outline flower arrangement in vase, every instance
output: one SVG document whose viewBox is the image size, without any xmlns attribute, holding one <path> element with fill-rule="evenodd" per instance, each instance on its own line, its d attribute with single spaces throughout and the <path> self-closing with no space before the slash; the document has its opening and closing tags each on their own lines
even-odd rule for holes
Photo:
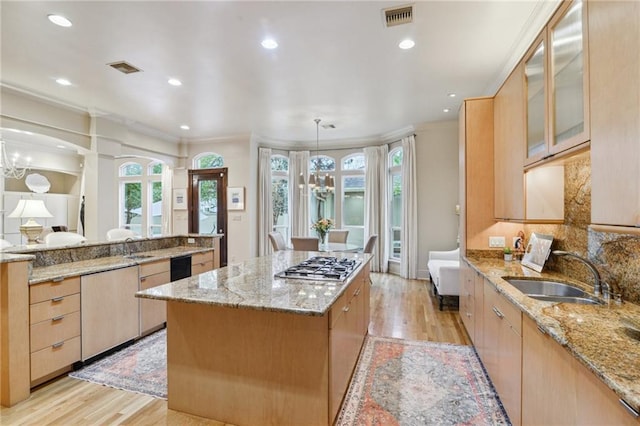
<svg viewBox="0 0 640 426">
<path fill-rule="evenodd" d="M 327 234 L 330 229 L 334 227 L 334 223 L 332 219 L 321 218 L 312 224 L 311 229 L 316 232 L 320 240 L 320 244 L 325 244 L 325 239 Z"/>
</svg>

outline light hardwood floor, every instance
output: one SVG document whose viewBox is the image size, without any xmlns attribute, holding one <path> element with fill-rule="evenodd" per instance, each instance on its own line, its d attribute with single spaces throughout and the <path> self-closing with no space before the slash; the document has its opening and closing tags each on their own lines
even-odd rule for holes
<svg viewBox="0 0 640 426">
<path fill-rule="evenodd" d="M 139 394 L 114 389 L 67 377 L 63 377 L 34 391 L 29 399 L 11 408 L 2 408 L 0 412 L 0 424 L 5 425 L 173 425 L 224 425 L 221 423 L 169 410 L 166 401 Z M 457 308 L 445 307 L 445 311 L 439 311 L 437 301 L 431 291 L 431 284 L 425 281 L 406 280 L 393 275 L 372 273 L 373 286 L 371 293 L 371 322 L 369 330 L 371 335 L 413 340 L 425 340 L 470 345 L 469 339 L 459 317 Z"/>
</svg>

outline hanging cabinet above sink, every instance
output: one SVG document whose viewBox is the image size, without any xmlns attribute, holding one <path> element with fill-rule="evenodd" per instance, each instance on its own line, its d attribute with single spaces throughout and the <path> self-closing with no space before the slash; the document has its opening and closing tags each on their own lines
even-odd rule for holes
<svg viewBox="0 0 640 426">
<path fill-rule="evenodd" d="M 590 140 L 589 117 L 588 61 L 587 55 L 586 8 L 582 1 L 578 0 L 562 4 L 524 57 L 525 64 L 524 68 L 526 93 L 526 150 L 525 167 L 568 151 Z"/>
</svg>

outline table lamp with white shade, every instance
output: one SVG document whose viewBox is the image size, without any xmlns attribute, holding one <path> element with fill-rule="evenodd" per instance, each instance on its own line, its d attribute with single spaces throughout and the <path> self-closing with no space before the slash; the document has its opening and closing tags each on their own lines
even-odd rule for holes
<svg viewBox="0 0 640 426">
<path fill-rule="evenodd" d="M 50 218 L 54 216 L 47 210 L 43 200 L 27 199 L 21 199 L 13 212 L 8 215 L 8 218 L 25 218 L 29 219 L 26 223 L 20 226 L 20 231 L 27 239 L 27 244 L 37 244 L 36 238 L 43 232 L 43 226 L 37 223 L 33 218 Z"/>
</svg>

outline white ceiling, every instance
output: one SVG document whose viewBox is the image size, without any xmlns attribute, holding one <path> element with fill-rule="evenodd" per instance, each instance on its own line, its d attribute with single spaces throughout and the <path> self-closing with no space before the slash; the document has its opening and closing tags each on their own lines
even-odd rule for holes
<svg viewBox="0 0 640 426">
<path fill-rule="evenodd" d="M 383 1 L 280 1 L 199 1 L 195 2 L 175 1 L 1 1 L 1 80 L 3 85 L 64 102 L 88 111 L 122 116 L 132 125 L 144 126 L 187 141 L 251 134 L 278 141 L 316 141 L 315 117 L 337 126 L 331 130 L 320 129 L 320 140 L 349 141 L 376 139 L 425 122 L 455 119 L 462 98 L 493 95 L 557 5 L 557 1 L 421 1 L 414 3 L 414 23 L 385 29 L 382 9 L 407 3 Z M 140 73 L 124 75 L 105 64 L 124 60 L 144 70 Z M 56 27 L 46 19 L 50 13 L 62 14 L 74 22 L 71 28 Z M 259 43 L 267 36 L 278 40 L 279 48 L 266 51 Z M 397 47 L 403 38 L 412 38 L 417 45 L 407 52 Z M 166 83 L 171 76 L 183 81 L 181 88 Z M 54 82 L 61 76 L 73 83 L 66 88 Z M 178 127 L 187 123 L 192 129 L 185 131 Z"/>
</svg>

